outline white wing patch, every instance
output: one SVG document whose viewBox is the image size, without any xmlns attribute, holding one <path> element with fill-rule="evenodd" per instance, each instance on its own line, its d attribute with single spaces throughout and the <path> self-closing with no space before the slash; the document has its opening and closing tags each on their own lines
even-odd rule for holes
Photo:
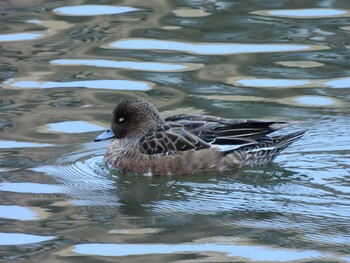
<svg viewBox="0 0 350 263">
<path fill-rule="evenodd" d="M 276 149 L 276 147 L 261 147 L 263 148 L 252 149 L 247 151 L 247 153 L 252 153 L 262 151 L 270 151 Z"/>
<path fill-rule="evenodd" d="M 230 144 L 226 145 L 222 145 L 212 144 L 212 147 L 215 147 L 219 149 L 219 151 L 224 152 L 230 151 L 240 148 L 240 147 L 250 145 L 254 143 L 245 143 L 247 144 L 234 145 Z"/>
</svg>

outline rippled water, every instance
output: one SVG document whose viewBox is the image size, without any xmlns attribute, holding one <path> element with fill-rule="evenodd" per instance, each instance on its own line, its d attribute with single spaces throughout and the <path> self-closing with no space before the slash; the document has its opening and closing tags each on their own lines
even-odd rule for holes
<svg viewBox="0 0 350 263">
<path fill-rule="evenodd" d="M 294 1 L 281 0 L 219 1 L 78 1 L 13 0 L 1 2 L 0 64 L 0 261 L 45 262 L 328 262 L 350 262 L 350 50 L 350 2 L 346 0 Z M 164 116 L 179 113 L 202 113 L 234 118 L 271 119 L 296 122 L 291 129 L 310 128 L 304 138 L 292 145 L 270 166 L 240 169 L 224 174 L 210 173 L 169 177 L 145 177 L 109 171 L 103 163 L 103 156 L 108 142 L 92 143 L 93 138 L 108 126 L 112 108 L 121 98 L 144 98 L 155 104 Z"/>
</svg>

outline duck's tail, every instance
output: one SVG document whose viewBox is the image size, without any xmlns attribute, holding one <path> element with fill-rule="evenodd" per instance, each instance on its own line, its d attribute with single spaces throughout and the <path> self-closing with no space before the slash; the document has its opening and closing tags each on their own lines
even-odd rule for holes
<svg viewBox="0 0 350 263">
<path fill-rule="evenodd" d="M 285 149 L 291 144 L 301 138 L 306 131 L 307 130 L 302 130 L 296 132 L 285 135 L 271 137 L 267 137 L 259 139 L 255 143 L 248 145 L 243 146 L 229 151 L 225 152 L 225 155 L 232 159 L 232 165 L 237 164 L 240 166 L 248 166 L 261 165 L 269 163 L 275 159 L 281 151 Z"/>
<path fill-rule="evenodd" d="M 272 141 L 273 141 L 271 146 L 272 146 L 279 149 L 281 151 L 288 147 L 289 145 L 298 140 L 302 137 L 307 130 L 305 130 L 307 129 L 303 130 L 292 133 L 285 135 L 278 136 L 272 137 Z"/>
</svg>

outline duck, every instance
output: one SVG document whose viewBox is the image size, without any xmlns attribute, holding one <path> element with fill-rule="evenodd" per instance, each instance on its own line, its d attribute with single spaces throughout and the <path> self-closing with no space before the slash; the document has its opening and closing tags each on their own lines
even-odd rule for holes
<svg viewBox="0 0 350 263">
<path fill-rule="evenodd" d="M 180 114 L 168 117 L 163 119 L 154 105 L 142 99 L 126 99 L 117 104 L 112 113 L 111 128 L 107 130 L 95 138 L 95 142 L 112 139 L 103 160 L 110 167 L 125 173 L 148 175 L 167 175 L 190 174 L 212 171 L 221 172 L 241 168 L 269 164 L 287 147 L 302 137 L 306 130 L 302 130 L 282 135 L 269 135 L 274 132 L 291 124 L 283 121 L 244 120 L 224 118 L 206 115 L 194 115 Z"/>
</svg>

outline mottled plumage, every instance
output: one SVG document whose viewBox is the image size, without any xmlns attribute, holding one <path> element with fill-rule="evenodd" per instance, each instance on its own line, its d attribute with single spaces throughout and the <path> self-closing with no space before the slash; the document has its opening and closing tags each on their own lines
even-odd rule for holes
<svg viewBox="0 0 350 263">
<path fill-rule="evenodd" d="M 259 121 L 253 120 L 235 120 L 203 115 L 188 115 L 182 114 L 169 117 L 163 120 L 154 105 L 142 100 L 125 100 L 116 106 L 113 112 L 111 122 L 112 128 L 99 136 L 94 141 L 98 141 L 116 137 L 109 146 L 104 160 L 111 166 L 125 172 L 150 175 L 183 174 L 204 171 L 223 171 L 245 166 L 263 165 L 269 163 L 283 150 L 302 136 L 305 130 L 280 136 L 269 136 L 267 135 L 289 124 L 285 122 Z"/>
</svg>

